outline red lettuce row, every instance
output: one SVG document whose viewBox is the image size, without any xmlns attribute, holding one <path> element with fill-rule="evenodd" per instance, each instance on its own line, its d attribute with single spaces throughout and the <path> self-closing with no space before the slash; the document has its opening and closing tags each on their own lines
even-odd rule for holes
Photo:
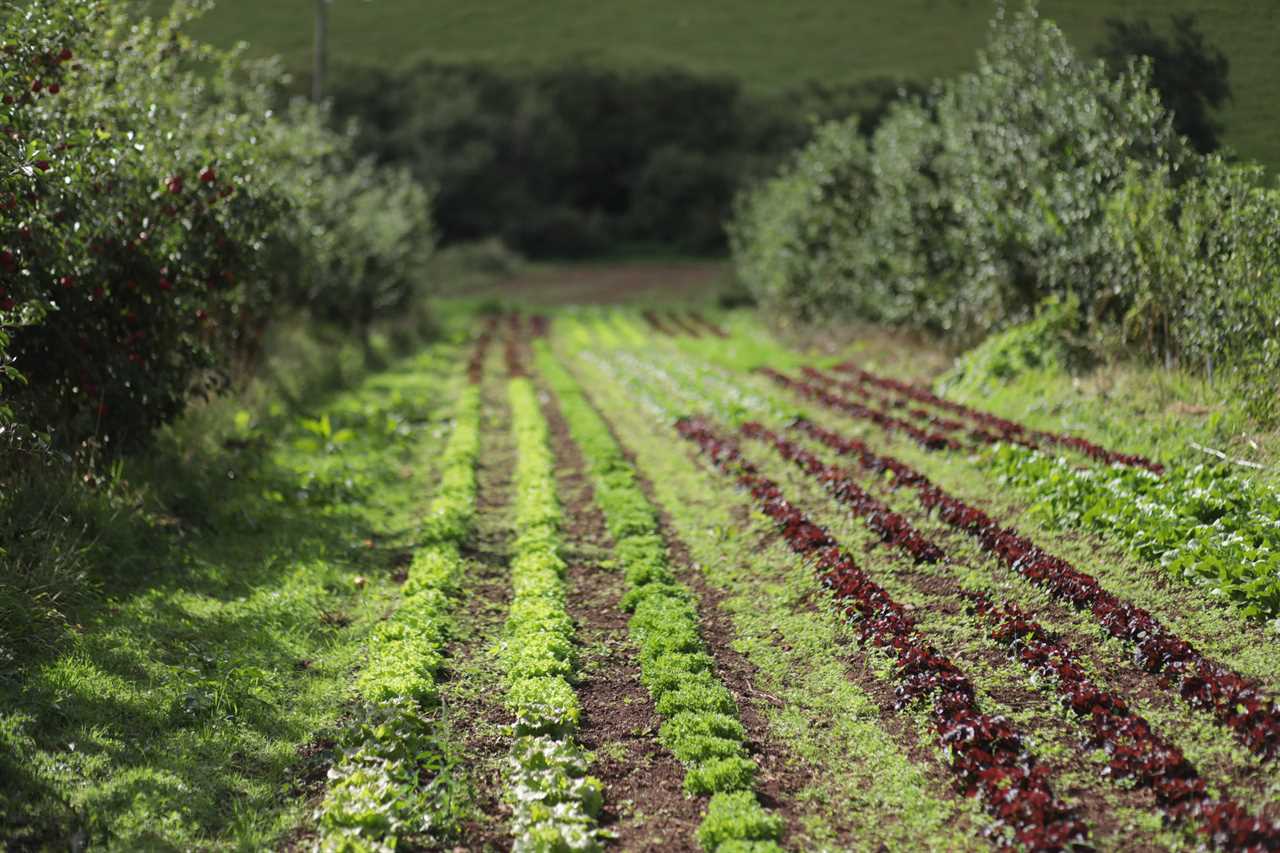
<svg viewBox="0 0 1280 853">
<path fill-rule="evenodd" d="M 1025 666 L 1055 680 L 1065 703 L 1090 731 L 1088 746 L 1105 750 L 1109 759 L 1105 773 L 1116 778 L 1128 778 L 1152 790 L 1160 807 L 1173 817 L 1195 820 L 1216 847 L 1229 850 L 1264 851 L 1280 849 L 1280 825 L 1251 815 L 1239 804 L 1229 800 L 1215 800 L 1207 793 L 1205 781 L 1177 746 L 1152 731 L 1150 724 L 1119 696 L 1092 683 L 1068 646 L 1056 639 L 1015 604 L 997 605 L 981 594 L 971 596 L 976 614 L 991 626 L 990 637 L 1008 646 L 1016 658 Z"/>
<path fill-rule="evenodd" d="M 1097 579 L 1039 548 L 1035 543 L 1011 529 L 1000 526 L 984 512 L 946 493 L 917 471 L 899 461 L 874 453 L 865 443 L 838 434 L 801 419 L 792 426 L 843 455 L 854 458 L 866 471 L 893 473 L 895 484 L 914 488 L 924 509 L 937 512 L 942 521 L 973 536 L 984 550 L 996 556 L 999 561 L 1059 599 L 1091 613 L 1109 634 L 1135 644 L 1135 662 L 1149 672 L 1169 675 L 1185 702 L 1211 714 L 1253 752 L 1268 759 L 1280 751 L 1280 703 L 1267 695 L 1261 685 L 1212 660 L 1166 628 L 1148 611 L 1105 590 Z"/>
<path fill-rule="evenodd" d="M 1000 824 L 1009 827 L 1019 845 L 1036 850 L 1059 850 L 1085 841 L 1088 829 L 1079 817 L 1053 794 L 1045 767 L 1038 765 L 1009 720 L 980 711 L 972 682 L 947 657 L 925 641 L 904 609 L 857 566 L 826 531 L 816 525 L 785 499 L 777 486 L 743 458 L 735 441 L 718 434 L 703 418 L 684 418 L 677 422 L 678 433 L 701 448 L 716 466 L 746 488 L 776 525 L 791 549 L 814 564 L 821 580 L 849 616 L 858 619 L 863 640 L 884 648 L 896 658 L 898 681 L 896 693 L 899 708 L 919 699 L 932 699 L 930 718 L 939 743 L 950 752 L 953 770 L 969 795 L 980 795 Z"/>
<path fill-rule="evenodd" d="M 550 326 L 550 320 L 546 315 L 538 314 L 530 317 L 530 330 L 533 337 L 537 339 L 545 338 L 549 334 Z"/>
<path fill-rule="evenodd" d="M 467 370 L 468 379 L 473 384 L 478 384 L 482 381 L 484 365 L 488 350 L 496 333 L 499 321 L 499 317 L 495 315 L 487 318 L 480 332 L 476 337 L 468 363 Z"/>
<path fill-rule="evenodd" d="M 936 432 L 925 431 L 902 419 L 868 407 L 826 390 L 811 383 L 790 377 L 771 368 L 761 368 L 760 372 L 778 384 L 798 394 L 803 398 L 816 401 L 836 410 L 860 419 L 870 420 L 888 432 L 901 432 L 928 450 L 947 449 L 957 449 L 961 446 L 956 440 Z"/>
<path fill-rule="evenodd" d="M 1082 438 L 1063 433 L 1031 429 L 1021 424 L 972 407 L 942 398 L 923 387 L 876 375 L 860 368 L 850 362 L 837 365 L 836 369 L 857 377 L 862 381 L 924 403 L 958 414 L 985 427 L 992 429 L 1009 441 L 1020 443 L 1031 442 L 1035 447 L 1050 444 L 1068 447 L 1103 463 L 1145 468 L 1159 475 L 1165 471 L 1163 465 L 1136 454 L 1128 454 L 1112 451 Z"/>
<path fill-rule="evenodd" d="M 1280 849 L 1280 827 L 1250 815 L 1241 805 L 1231 801 L 1214 801 L 1207 792 L 1205 781 L 1177 747 L 1153 732 L 1149 723 L 1118 696 L 1093 684 L 1066 645 L 1056 640 L 1027 613 L 1013 604 L 997 605 L 981 594 L 972 594 L 974 615 L 991 625 L 990 638 L 1009 646 L 1015 658 L 1028 668 L 1055 679 L 1063 701 L 1089 730 L 1088 747 L 1104 749 L 1108 755 L 1107 774 L 1115 778 L 1128 778 L 1152 790 L 1160 807 L 1173 818 L 1195 820 L 1217 847 L 1234 850 Z M 742 435 L 770 444 L 782 457 L 796 464 L 860 517 L 888 543 L 905 550 L 916 562 L 934 562 L 946 557 L 942 549 L 922 536 L 902 517 L 852 483 L 847 471 L 824 463 L 817 456 L 754 421 L 739 428 Z"/>
<path fill-rule="evenodd" d="M 748 422 L 739 429 L 742 435 L 769 443 L 786 459 L 793 462 L 820 482 L 840 502 L 850 507 L 854 514 L 865 519 L 867 524 L 885 543 L 904 549 L 918 562 L 931 563 L 939 561 L 945 556 L 941 549 L 919 534 L 907 520 L 867 493 L 853 481 L 844 470 L 824 464 L 816 455 L 785 439 L 757 422 Z"/>
<path fill-rule="evenodd" d="M 942 433 L 959 433 L 979 444 L 992 445 L 1003 442 L 1017 444 L 1030 448 L 1038 448 L 1037 444 L 1020 434 L 1003 431 L 994 432 L 979 426 L 968 425 L 960 421 L 945 418 L 919 407 L 911 405 L 913 398 L 887 396 L 872 390 L 865 381 L 849 381 L 810 367 L 804 367 L 801 372 L 816 382 L 826 383 L 846 392 L 856 394 L 883 408 L 904 410 L 912 416 Z"/>
</svg>

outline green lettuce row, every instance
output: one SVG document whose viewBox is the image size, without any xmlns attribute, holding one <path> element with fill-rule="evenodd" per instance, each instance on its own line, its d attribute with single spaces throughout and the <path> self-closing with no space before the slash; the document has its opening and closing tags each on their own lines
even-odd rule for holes
<svg viewBox="0 0 1280 853">
<path fill-rule="evenodd" d="M 1159 477 L 1143 470 L 1119 467 L 1078 470 L 1062 459 L 1017 446 L 1001 445 L 986 455 L 987 462 L 1005 482 L 1026 490 L 1033 496 L 1032 513 L 1052 523 L 1099 532 L 1111 537 L 1139 558 L 1162 565 L 1171 576 L 1206 587 L 1212 596 L 1230 602 L 1247 617 L 1274 618 L 1280 615 L 1280 496 L 1248 479 L 1214 466 L 1172 467 Z"/>
<path fill-rule="evenodd" d="M 425 545 L 416 551 L 402 593 L 402 603 L 392 617 L 373 628 L 368 643 L 368 660 L 354 683 L 361 702 L 356 722 L 346 730 L 344 754 L 329 772 L 330 786 L 315 816 L 321 833 L 315 849 L 348 853 L 394 850 L 399 836 L 429 832 L 434 826 L 432 783 L 420 783 L 423 760 L 440 753 L 424 710 L 438 703 L 438 675 L 443 662 L 442 651 L 453 627 L 451 612 L 459 594 L 463 563 L 458 547 L 470 532 L 476 496 L 475 462 L 479 451 L 480 398 L 478 389 L 468 385 L 459 393 L 454 428 L 442 456 L 441 480 L 425 524 Z"/>
<path fill-rule="evenodd" d="M 574 741 L 580 718 L 580 707 L 570 681 L 575 671 L 574 628 L 566 609 L 564 581 L 565 564 L 560 556 L 562 514 L 555 487 L 555 461 L 549 444 L 549 432 L 533 386 L 527 379 L 515 378 L 508 385 L 516 450 L 515 491 L 516 538 L 511 566 L 513 596 L 499 655 L 507 683 L 505 704 L 514 717 L 515 742 L 508 762 L 506 798 L 513 810 L 514 851 L 591 851 L 600 850 L 603 834 L 596 824 L 604 796 L 601 782 L 588 774 L 588 757 Z"/>
<path fill-rule="evenodd" d="M 639 487 L 636 473 L 603 420 L 587 400 L 576 380 L 562 367 L 543 341 L 535 343 L 537 367 L 555 393 L 572 435 L 590 468 L 597 502 L 604 513 L 628 587 L 621 605 L 633 614 L 628 627 L 640 650 L 641 677 L 663 721 L 658 738 L 686 768 L 685 793 L 712 795 L 697 836 L 705 849 L 720 851 L 775 851 L 782 827 L 780 819 L 762 809 L 752 790 L 756 766 L 745 750 L 745 735 L 732 694 L 714 676 L 712 661 L 699 634 L 697 612 L 691 591 L 676 579 L 668 564 L 666 544 L 661 536 L 656 511 Z"/>
</svg>

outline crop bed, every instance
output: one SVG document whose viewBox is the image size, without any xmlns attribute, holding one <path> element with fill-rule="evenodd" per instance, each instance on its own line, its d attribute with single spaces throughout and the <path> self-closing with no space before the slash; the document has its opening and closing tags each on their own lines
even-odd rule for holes
<svg viewBox="0 0 1280 853">
<path fill-rule="evenodd" d="M 331 735 L 307 745 L 309 774 L 275 807 L 293 809 L 279 847 L 350 851 L 402 849 L 735 851 L 925 849 L 1280 850 L 1280 652 L 1277 641 L 1280 497 L 1259 477 L 1118 446 L 1107 434 L 1076 435 L 947 398 L 916 382 L 873 371 L 869 351 L 817 360 L 782 347 L 748 317 L 687 309 L 590 309 L 469 315 L 435 364 L 432 416 L 413 427 L 374 414 L 365 429 L 432 449 L 419 478 L 400 488 L 396 559 L 343 594 L 372 596 L 332 666 Z M 163 826 L 138 829 L 97 800 L 83 801 L 104 847 L 180 846 Z M 342 456 L 348 434 L 319 419 L 305 427 L 326 441 L 290 441 L 293 451 L 349 466 L 369 460 Z M 233 820 L 201 826 L 209 847 L 237 843 Z M 54 766 L 59 749 L 34 738 L 29 767 Z M 396 392 L 370 412 L 403 405 Z M 179 793 L 164 808 L 182 814 Z"/>
</svg>

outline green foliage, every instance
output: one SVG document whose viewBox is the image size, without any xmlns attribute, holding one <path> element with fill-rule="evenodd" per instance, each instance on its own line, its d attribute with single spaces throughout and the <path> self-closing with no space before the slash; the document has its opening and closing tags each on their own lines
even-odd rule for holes
<svg viewBox="0 0 1280 853">
<path fill-rule="evenodd" d="M 531 853 L 569 853 L 600 850 L 600 835 L 596 822 L 603 804 L 603 788 L 599 780 L 587 775 L 589 761 L 585 754 L 571 740 L 543 737 L 521 737 L 513 749 L 511 758 L 508 797 L 515 805 L 513 850 Z"/>
<path fill-rule="evenodd" d="M 1212 597 L 1232 603 L 1244 616 L 1273 619 L 1280 615 L 1280 498 L 1264 484 L 1223 468 L 1204 465 L 1172 467 L 1159 477 L 1140 469 L 1123 467 L 1078 469 L 1065 460 L 1017 446 L 1003 445 L 990 454 L 988 462 L 1005 483 L 1016 485 L 1034 496 L 1031 510 L 1049 521 L 1105 534 L 1144 560 L 1160 564 L 1173 578 L 1202 585 Z"/>
<path fill-rule="evenodd" d="M 337 115 L 356 118 L 364 129 L 361 144 L 384 161 L 401 164 L 439 191 L 437 211 L 443 234 L 449 241 L 477 239 L 493 235 L 530 256 L 568 257 L 601 254 L 618 244 L 671 246 L 686 252 L 716 252 L 724 246 L 723 224 L 733 195 L 742 184 L 774 167 L 786 152 L 808 139 L 812 120 L 864 109 L 872 122 L 897 95 L 897 87 L 885 84 L 808 86 L 782 95 L 748 95 L 734 79 L 679 70 L 618 71 L 577 63 L 530 69 L 419 60 L 396 71 L 351 67 L 335 84 Z"/>
<path fill-rule="evenodd" d="M 426 541 L 459 543 L 469 534 L 475 509 L 475 460 L 479 451 L 480 433 L 479 419 L 480 393 L 478 386 L 468 385 L 459 395 L 453 433 L 441 460 L 441 478 L 436 495 L 424 522 Z M 433 567 L 433 551 L 427 550 L 421 552 L 422 566 L 416 564 L 408 582 L 410 590 L 419 576 L 442 580 L 447 569 Z"/>
<path fill-rule="evenodd" d="M 1188 156 L 1140 68 L 1110 80 L 1102 64 L 1079 61 L 1058 29 L 1029 11 L 1009 17 L 999 12 L 976 71 L 938 84 L 927 102 L 909 102 L 893 107 L 875 135 L 869 153 L 852 125 L 828 125 L 784 172 L 740 201 L 733 242 L 739 273 L 762 303 L 804 316 L 840 312 L 875 321 L 911 325 L 970 341 L 1027 316 L 1046 296 L 1077 294 L 1085 311 L 1102 310 L 1110 296 L 1105 283 L 1111 260 L 1105 238 L 1105 198 L 1133 164 L 1180 171 Z"/>
<path fill-rule="evenodd" d="M 740 198 L 730 237 L 738 275 L 762 304 L 808 319 L 830 312 L 865 311 L 868 306 L 858 303 L 859 295 L 846 285 L 850 278 L 861 274 L 844 266 L 853 253 L 851 244 L 860 241 L 870 219 L 871 165 L 866 142 L 854 121 L 829 124 L 819 129 L 815 137 L 778 176 L 767 181 L 750 194 Z"/>
<path fill-rule="evenodd" d="M 697 612 L 690 590 L 677 582 L 668 564 L 655 510 L 641 491 L 635 471 L 602 418 L 592 407 L 577 382 L 557 360 L 543 340 L 535 344 L 537 366 L 557 396 L 563 416 L 590 467 L 596 499 L 604 514 L 629 588 L 621 604 L 635 610 L 628 628 L 640 651 L 641 679 L 653 698 L 658 714 L 664 718 L 658 738 L 686 768 L 684 790 L 693 796 L 737 791 L 759 813 L 740 820 L 725 817 L 709 830 L 703 829 L 715 840 L 711 847 L 726 839 L 747 840 L 759 838 L 760 821 L 773 825 L 751 792 L 757 765 L 745 752 L 745 734 L 731 693 L 715 678 L 712 661 L 699 634 Z"/>
<path fill-rule="evenodd" d="M 776 841 L 782 832 L 782 820 L 778 817 L 767 813 L 759 804 L 749 790 L 715 794 L 711 799 L 698 833 L 700 843 L 707 851 L 732 850 L 743 850 L 738 842 L 757 842 L 748 849 L 759 851 L 781 849 L 767 843 Z"/>
<path fill-rule="evenodd" d="M 403 168 L 376 167 L 370 159 L 351 166 L 338 160 L 311 186 L 300 207 L 303 233 L 315 235 L 306 245 L 302 302 L 317 319 L 358 333 L 366 342 L 374 321 L 405 310 L 419 289 L 422 268 L 435 248 L 431 194 Z"/>
<path fill-rule="evenodd" d="M 1073 298 L 1062 300 L 1052 296 L 1038 308 L 1034 319 L 994 334 L 958 359 L 950 371 L 939 380 L 939 390 L 961 389 L 971 392 L 978 391 L 991 385 L 1007 382 L 1026 373 L 1038 371 L 1062 372 L 1083 362 L 1089 353 L 1079 342 L 1084 339 L 1078 302 Z"/>
<path fill-rule="evenodd" d="M 0 846 L 147 850 L 208 848 L 267 849 L 279 847 L 315 804 L 283 791 L 290 780 L 321 779 L 333 759 L 359 739 L 342 724 L 346 709 L 363 719 L 364 702 L 351 703 L 352 674 L 364 666 L 369 635 L 397 599 L 386 561 L 402 547 L 411 547 L 428 479 L 403 472 L 437 456 L 448 437 L 449 375 L 456 370 L 457 349 L 444 344 L 403 362 L 394 369 L 308 398 L 308 409 L 328 414 L 334 434 L 350 428 L 353 438 L 331 448 L 299 441 L 316 438 L 278 399 L 221 401 L 189 411 L 176 425 L 162 430 L 151 452 L 128 457 L 90 489 L 51 466 L 34 468 L 44 490 L 0 491 L 0 680 L 0 777 Z M 422 756 L 417 788 L 433 790 L 437 836 L 458 820 L 456 759 L 437 750 Z M 30 581 L 55 614 L 50 618 L 27 609 L 21 588 Z M 73 547 L 76 560 L 64 569 L 60 563 Z"/>
<path fill-rule="evenodd" d="M 420 709 L 412 699 L 392 698 L 361 706 L 354 722 L 347 729 L 349 744 L 328 774 L 330 782 L 324 804 L 315 816 L 322 836 L 318 848 L 325 851 L 392 850 L 397 836 L 426 832 L 432 828 L 433 789 L 418 784 L 426 757 L 439 755 L 431 728 L 423 719 Z"/>
<path fill-rule="evenodd" d="M 938 83 L 929 97 L 892 106 L 868 148 L 852 123 L 829 125 L 779 174 L 739 199 L 731 234 L 737 273 L 765 307 L 802 317 L 841 315 L 929 331 L 965 345 L 1032 318 L 1046 300 L 1075 306 L 1083 322 L 1079 337 L 1098 351 L 1112 351 L 1118 343 L 1136 344 L 1151 357 L 1243 380 L 1260 415 L 1271 416 L 1276 406 L 1271 377 L 1280 365 L 1274 322 L 1280 302 L 1277 245 L 1280 195 L 1264 186 L 1260 169 L 1198 156 L 1174 130 L 1145 64 L 1130 65 L 1113 78 L 1102 63 L 1080 60 L 1057 28 L 1029 10 L 1010 16 L 999 12 L 976 71 Z M 1000 338 L 975 358 L 1015 356 L 1016 340 Z M 1047 318 L 1042 314 L 1024 330 L 1036 334 Z"/>
<path fill-rule="evenodd" d="M 352 744 L 330 772 L 331 784 L 316 815 L 321 834 L 320 849 L 334 851 L 391 850 L 400 836 L 432 830 L 435 779 L 424 787 L 419 781 L 437 769 L 440 747 L 434 742 L 425 711 L 438 702 L 438 679 L 444 647 L 452 628 L 451 614 L 460 585 L 464 562 L 457 548 L 470 532 L 475 500 L 475 463 L 479 448 L 480 403 L 478 389 L 468 384 L 458 396 L 451 435 L 442 455 L 441 482 L 425 524 L 428 542 L 415 553 L 400 606 L 389 620 L 379 623 L 369 635 L 368 660 L 354 682 L 365 708 L 365 717 L 348 736 Z"/>
<path fill-rule="evenodd" d="M 1114 288 L 1124 295 L 1122 336 L 1154 359 L 1204 372 L 1210 378 L 1225 378 L 1244 392 L 1255 414 L 1267 420 L 1278 413 L 1273 377 L 1280 371 L 1280 343 L 1275 332 L 1280 311 L 1280 190 L 1267 186 L 1260 168 L 1228 163 L 1214 156 L 1207 158 L 1198 174 L 1180 184 L 1165 170 L 1147 174 L 1132 169 L 1108 201 L 1107 237 L 1115 262 L 1111 273 Z"/>
<path fill-rule="evenodd" d="M 554 459 L 549 444 L 549 432 L 532 383 L 525 378 L 512 379 L 508 387 L 517 457 L 514 480 L 517 535 L 511 565 L 513 596 L 499 655 L 508 685 L 504 703 L 515 719 L 516 740 L 510 759 L 505 797 L 513 808 L 514 849 L 524 851 L 574 851 L 599 849 L 601 834 L 594 821 L 601 805 L 601 783 L 587 775 L 587 760 L 574 741 L 581 711 L 570 681 L 574 671 L 573 624 L 565 609 L 564 564 L 559 556 L 561 512 L 555 489 Z"/>
<path fill-rule="evenodd" d="M 289 307 L 303 307 L 330 318 L 359 322 L 403 308 L 410 284 L 404 264 L 430 243 L 429 197 L 407 177 L 357 163 L 351 139 L 327 130 L 322 112 L 305 106 L 276 110 L 278 70 L 194 43 L 181 33 L 195 13 L 184 3 L 162 21 L 135 20 L 128 5 L 85 1 L 20 2 L 1 22 L 0 123 L 11 130 L 0 153 L 0 368 L 6 403 L 0 417 L 22 425 L 2 435 L 9 446 L 82 448 L 93 458 L 148 441 L 153 429 L 181 414 L 193 393 L 207 396 L 228 386 L 232 364 L 253 362 L 269 321 Z"/>
</svg>

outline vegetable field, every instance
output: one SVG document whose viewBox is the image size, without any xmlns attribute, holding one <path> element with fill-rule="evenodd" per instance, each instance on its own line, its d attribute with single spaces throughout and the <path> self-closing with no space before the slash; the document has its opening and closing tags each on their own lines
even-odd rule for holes
<svg viewBox="0 0 1280 853">
<path fill-rule="evenodd" d="M 1078 429 L 942 393 L 867 341 L 806 352 L 773 338 L 750 313 L 666 307 L 474 311 L 465 305 L 445 315 L 451 333 L 426 353 L 369 378 L 296 434 L 237 418 L 237 441 L 280 447 L 276 475 L 316 457 L 299 499 L 282 486 L 273 510 L 371 536 L 357 554 L 313 538 L 312 569 L 324 592 L 268 568 L 228 586 L 172 581 L 183 592 L 124 593 L 75 648 L 33 668 L 4 710 L 4 736 L 26 801 L 2 825 L 19 850 L 55 845 L 54 814 L 80 826 L 75 837 L 121 849 L 250 847 L 335 850 L 874 850 L 941 849 L 1272 850 L 1280 848 L 1280 574 L 1280 497 L 1251 469 L 1170 454 L 1153 440 L 1117 447 L 1112 434 L 1085 423 Z M 156 657 L 124 667 L 102 640 L 159 600 L 184 609 L 183 629 L 259 620 L 284 632 L 292 649 L 259 651 L 258 681 L 245 688 L 217 662 L 184 694 L 191 667 L 171 660 L 172 628 L 140 623 L 130 643 Z M 89 714 L 79 692 L 99 691 L 122 715 Z M 235 654 L 237 640 L 205 637 L 205 655 Z M 169 759 L 134 742 L 148 731 Z M 324 631 L 303 628 L 318 607 Z"/>
</svg>

